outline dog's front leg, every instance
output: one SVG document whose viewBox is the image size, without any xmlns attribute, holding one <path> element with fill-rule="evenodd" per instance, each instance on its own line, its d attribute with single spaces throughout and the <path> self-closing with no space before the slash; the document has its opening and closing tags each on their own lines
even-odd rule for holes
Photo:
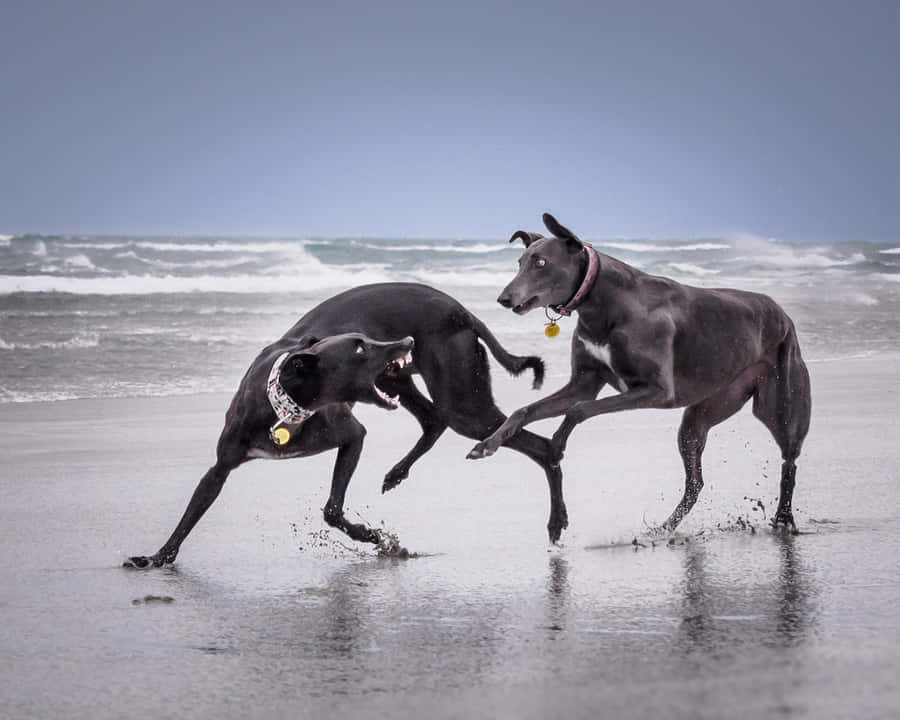
<svg viewBox="0 0 900 720">
<path fill-rule="evenodd" d="M 160 567 L 174 562 L 183 541 L 218 496 L 233 466 L 220 460 L 204 475 L 194 492 L 181 520 L 169 539 L 154 556 L 132 556 L 123 563 L 125 567 L 137 568 Z"/>
<path fill-rule="evenodd" d="M 550 395 L 512 413 L 502 425 L 489 437 L 475 446 L 467 455 L 467 459 L 479 459 L 493 455 L 501 445 L 529 423 L 563 414 L 571 407 L 580 401 L 596 397 L 605 383 L 596 372 L 585 370 L 575 372 L 567 385 Z"/>
<path fill-rule="evenodd" d="M 663 408 L 672 407 L 672 392 L 665 388 L 657 386 L 646 386 L 632 389 L 622 394 L 591 401 L 578 402 L 567 411 L 563 421 L 552 437 L 551 446 L 557 463 L 561 460 L 570 434 L 576 426 L 585 420 L 600 414 L 645 408 Z"/>
<path fill-rule="evenodd" d="M 366 431 L 363 425 L 351 416 L 344 441 L 340 444 L 334 468 L 330 496 L 323 512 L 326 523 L 341 530 L 354 540 L 378 544 L 380 539 L 378 532 L 364 525 L 351 523 L 345 518 L 343 508 L 346 492 L 350 479 L 357 466 L 361 454 Z"/>
</svg>

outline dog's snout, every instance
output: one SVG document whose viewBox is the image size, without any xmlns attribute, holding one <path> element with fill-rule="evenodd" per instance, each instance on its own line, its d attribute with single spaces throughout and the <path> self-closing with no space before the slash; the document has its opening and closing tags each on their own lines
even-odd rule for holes
<svg viewBox="0 0 900 720">
<path fill-rule="evenodd" d="M 504 293 L 497 298 L 497 302 L 504 307 L 508 308 L 512 307 L 512 301 L 509 295 Z"/>
</svg>

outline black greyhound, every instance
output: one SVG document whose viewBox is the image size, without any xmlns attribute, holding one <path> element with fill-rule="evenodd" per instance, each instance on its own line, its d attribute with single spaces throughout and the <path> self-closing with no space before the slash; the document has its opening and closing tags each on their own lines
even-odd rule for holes
<svg viewBox="0 0 900 720">
<path fill-rule="evenodd" d="M 519 260 L 519 272 L 497 299 L 500 304 L 521 315 L 536 307 L 547 307 L 567 316 L 577 308 L 578 322 L 572 341 L 570 381 L 560 390 L 513 413 L 500 428 L 468 454 L 473 459 L 488 456 L 528 423 L 553 416 L 566 416 L 552 439 L 555 460 L 560 460 L 570 433 L 582 421 L 600 414 L 640 408 L 686 408 L 677 439 L 686 474 L 684 495 L 662 528 L 672 532 L 694 504 L 702 487 L 701 458 L 709 429 L 736 413 L 752 396 L 754 415 L 771 431 L 783 457 L 779 505 L 772 523 L 796 529 L 791 507 L 797 459 L 809 427 L 811 407 L 809 375 L 801 355 L 793 322 L 769 296 L 732 289 L 701 289 L 642 272 L 618 260 L 596 252 L 548 214 L 542 217 L 553 238 L 518 230 L 509 240 L 522 239 L 527 249 Z M 615 396 L 595 399 L 605 383 L 621 393 Z"/>
<path fill-rule="evenodd" d="M 391 490 L 407 477 L 412 464 L 430 449 L 448 426 L 468 438 L 483 439 L 503 424 L 505 417 L 493 402 L 488 361 L 479 338 L 504 368 L 516 375 L 529 368 L 534 372 L 534 388 L 541 386 L 545 367 L 539 357 L 517 357 L 507 352 L 482 322 L 451 297 L 432 288 L 412 283 L 387 283 L 357 287 L 326 300 L 308 312 L 281 339 L 264 349 L 249 367 L 231 403 L 217 447 L 217 461 L 202 478 L 172 536 L 155 555 L 131 557 L 126 565 L 145 567 L 173 562 L 184 539 L 217 497 L 231 470 L 253 458 L 281 459 L 307 456 L 338 448 L 329 500 L 324 509 L 324 520 L 357 541 L 379 543 L 378 531 L 346 521 L 342 508 L 348 484 L 360 456 L 366 430 L 350 412 L 354 399 L 389 408 L 402 404 L 420 423 L 423 433 L 412 449 L 386 474 L 381 491 Z M 525 431 L 511 435 L 503 444 L 533 459 L 544 469 L 550 486 L 551 509 L 548 530 L 551 541 L 556 542 L 567 522 L 559 465 L 550 462 L 551 446 L 546 438 Z M 274 386 L 282 386 L 296 406 L 288 423 L 279 423 L 275 407 L 285 402 L 267 392 L 277 371 Z M 432 400 L 418 391 L 411 377 L 421 373 Z M 411 362 L 395 357 L 398 347 L 406 352 L 415 342 Z M 399 343 L 378 343 L 370 338 L 385 340 L 410 337 Z M 295 421 L 307 417 L 298 428 Z"/>
</svg>

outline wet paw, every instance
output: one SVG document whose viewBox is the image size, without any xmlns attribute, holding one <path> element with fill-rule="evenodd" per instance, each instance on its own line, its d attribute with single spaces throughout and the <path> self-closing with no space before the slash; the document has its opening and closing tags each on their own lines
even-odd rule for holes
<svg viewBox="0 0 900 720">
<path fill-rule="evenodd" d="M 385 476 L 382 487 L 382 492 L 383 494 L 397 487 L 402 481 L 408 477 L 408 471 L 405 469 L 395 465 Z"/>
<path fill-rule="evenodd" d="M 791 514 L 787 514 L 779 513 L 772 519 L 771 524 L 774 532 L 783 533 L 788 533 L 792 535 L 798 535 L 799 533 L 793 518 Z"/>
<path fill-rule="evenodd" d="M 369 528 L 365 527 L 361 541 L 370 543 L 376 545 L 381 545 L 382 541 L 382 537 L 379 531 L 374 529 Z"/>
<path fill-rule="evenodd" d="M 562 530 L 566 529 L 568 526 L 568 519 L 566 510 L 563 509 L 559 517 L 551 517 L 547 526 L 550 544 L 557 544 L 560 539 Z"/>
<path fill-rule="evenodd" d="M 562 530 L 566 527 L 566 525 L 560 524 L 548 524 L 548 532 L 549 540 L 551 544 L 557 544 L 560 539 Z"/>
<path fill-rule="evenodd" d="M 142 556 L 133 556 L 128 558 L 123 563 L 121 567 L 133 569 L 147 569 L 154 566 L 158 566 L 152 557 Z"/>
<path fill-rule="evenodd" d="M 661 523 L 663 524 L 652 526 L 647 526 L 645 534 L 651 538 L 663 538 L 673 534 L 678 524 L 671 524 L 668 522 Z"/>
<path fill-rule="evenodd" d="M 480 459 L 491 456 L 495 453 L 497 448 L 488 443 L 488 441 L 484 441 L 477 444 L 467 455 L 467 459 Z"/>
</svg>

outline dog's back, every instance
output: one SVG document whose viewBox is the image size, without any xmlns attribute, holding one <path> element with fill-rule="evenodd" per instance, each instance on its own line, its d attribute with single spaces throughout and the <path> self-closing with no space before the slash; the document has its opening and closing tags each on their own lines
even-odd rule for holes
<svg viewBox="0 0 900 720">
<path fill-rule="evenodd" d="M 299 343 L 311 339 L 344 332 L 361 332 L 377 340 L 389 340 L 412 335 L 416 343 L 415 368 L 427 375 L 428 364 L 437 363 L 440 356 L 446 352 L 448 342 L 458 333 L 472 333 L 484 342 L 498 361 L 511 373 L 518 374 L 528 367 L 535 373 L 534 387 L 539 387 L 543 379 L 543 363 L 539 358 L 532 356 L 515 356 L 506 351 L 482 322 L 452 297 L 432 287 L 415 283 L 380 283 L 357 287 L 325 300 L 305 314 L 281 339 Z"/>
<path fill-rule="evenodd" d="M 357 331 L 366 333 L 376 339 L 412 336 L 418 341 L 437 334 L 446 335 L 467 326 L 468 311 L 452 297 L 429 286 L 413 283 L 380 283 L 356 287 L 329 298 L 307 312 L 282 338 L 297 342 L 306 336 L 318 337 L 341 332 Z"/>
</svg>

